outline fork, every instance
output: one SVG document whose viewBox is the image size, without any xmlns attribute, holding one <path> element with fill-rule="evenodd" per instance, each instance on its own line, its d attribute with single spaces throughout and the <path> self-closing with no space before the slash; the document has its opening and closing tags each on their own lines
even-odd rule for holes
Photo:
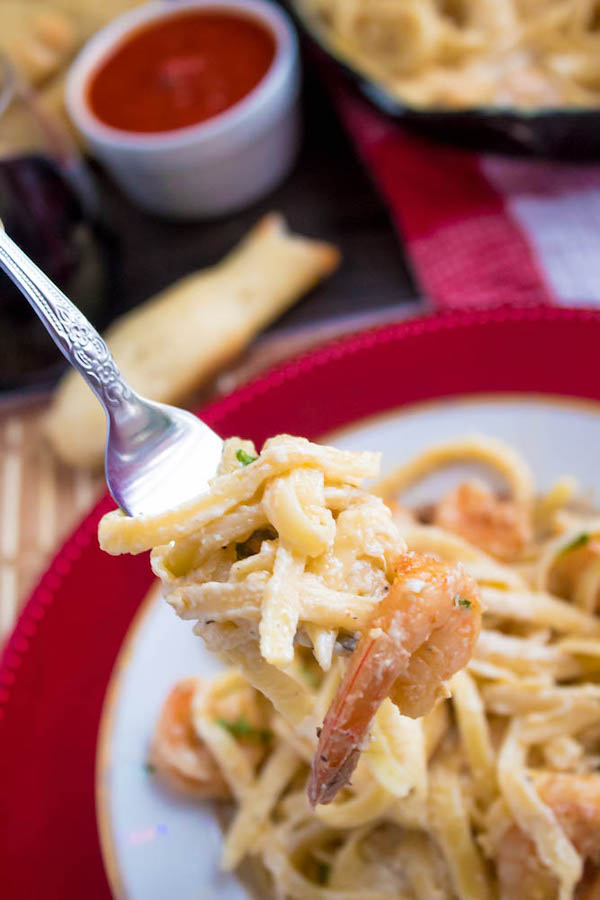
<svg viewBox="0 0 600 900">
<path fill-rule="evenodd" d="M 207 490 L 209 481 L 216 473 L 224 443 L 215 432 L 191 413 L 172 406 L 148 400 L 137 393 L 125 382 L 105 342 L 81 312 L 2 229 L 0 224 L 0 265 L 24 295 L 67 360 L 80 373 L 103 407 L 107 418 L 107 436 L 105 454 L 105 475 L 108 488 L 117 505 L 129 516 L 160 514 Z"/>
</svg>

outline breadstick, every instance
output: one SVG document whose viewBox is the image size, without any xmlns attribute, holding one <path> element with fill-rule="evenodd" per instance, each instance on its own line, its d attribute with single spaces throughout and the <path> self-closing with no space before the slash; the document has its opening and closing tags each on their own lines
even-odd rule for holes
<svg viewBox="0 0 600 900">
<path fill-rule="evenodd" d="M 134 389 L 148 398 L 165 403 L 178 403 L 242 350 L 256 334 L 338 265 L 339 254 L 335 246 L 289 233 L 281 215 L 271 214 L 263 218 L 232 252 L 215 266 L 185 277 L 114 322 L 105 335 L 106 341 L 124 377 Z M 106 430 L 103 409 L 79 374 L 73 371 L 68 373 L 58 385 L 45 422 L 45 432 L 57 455 L 65 462 L 82 467 L 94 467 L 102 465 Z"/>
</svg>

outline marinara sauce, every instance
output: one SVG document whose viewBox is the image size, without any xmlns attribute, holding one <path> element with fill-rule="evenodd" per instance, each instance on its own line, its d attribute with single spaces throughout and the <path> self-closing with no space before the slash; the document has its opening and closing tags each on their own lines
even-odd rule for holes
<svg viewBox="0 0 600 900">
<path fill-rule="evenodd" d="M 109 126 L 128 131 L 147 133 L 165 132 L 197 124 L 223 112 L 244 98 L 265 76 L 275 57 L 275 40 L 270 31 L 255 19 L 227 12 L 206 10 L 180 13 L 140 28 L 119 45 L 101 65 L 92 78 L 88 93 L 88 102 L 96 117 Z"/>
</svg>

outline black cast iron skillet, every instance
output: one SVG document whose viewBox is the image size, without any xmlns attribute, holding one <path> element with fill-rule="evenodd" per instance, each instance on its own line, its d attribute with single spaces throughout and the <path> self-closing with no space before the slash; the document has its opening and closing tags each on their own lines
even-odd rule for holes
<svg viewBox="0 0 600 900">
<path fill-rule="evenodd" d="M 281 0 L 283 4 L 310 43 L 324 53 L 334 67 L 348 81 L 373 105 L 386 115 L 434 139 L 476 150 L 525 156 L 532 156 L 577 161 L 600 160 L 600 109 L 586 109 L 569 107 L 535 109 L 524 108 L 476 107 L 460 110 L 421 108 L 405 103 L 387 91 L 385 87 L 371 80 L 331 47 L 322 29 L 303 10 L 299 0 Z"/>
</svg>

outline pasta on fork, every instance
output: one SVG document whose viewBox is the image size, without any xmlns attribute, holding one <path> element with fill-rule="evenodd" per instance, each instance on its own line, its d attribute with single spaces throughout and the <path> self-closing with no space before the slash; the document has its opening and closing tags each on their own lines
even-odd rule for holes
<svg viewBox="0 0 600 900">
<path fill-rule="evenodd" d="M 104 516 L 99 531 L 101 547 L 111 553 L 152 551 L 152 568 L 162 583 L 165 598 L 182 618 L 196 620 L 195 631 L 228 665 L 236 666 L 290 724 L 299 725 L 313 710 L 312 697 L 303 674 L 299 645 L 309 646 L 321 671 L 330 671 L 335 653 L 351 654 L 348 672 L 360 673 L 360 698 L 367 701 L 359 713 L 360 727 L 348 730 L 348 717 L 326 718 L 321 741 L 341 738 L 325 766 L 316 764 L 311 791 L 312 802 L 329 802 L 349 778 L 367 740 L 372 719 L 387 695 L 409 716 L 423 716 L 446 691 L 445 681 L 469 660 L 479 631 L 480 609 L 476 584 L 463 570 L 416 554 L 406 556 L 406 545 L 385 502 L 361 486 L 363 480 L 378 475 L 379 454 L 350 452 L 315 444 L 301 438 L 283 435 L 267 440 L 259 456 L 250 441 L 227 440 L 219 470 L 206 494 L 162 516 L 130 518 L 117 511 Z M 333 704 L 338 710 L 359 712 L 343 684 Z"/>
</svg>

